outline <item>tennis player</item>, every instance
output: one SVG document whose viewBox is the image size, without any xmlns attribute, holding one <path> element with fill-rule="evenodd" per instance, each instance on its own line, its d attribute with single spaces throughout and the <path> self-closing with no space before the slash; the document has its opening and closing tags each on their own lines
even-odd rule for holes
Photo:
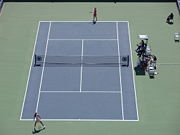
<svg viewBox="0 0 180 135">
<path fill-rule="evenodd" d="M 93 15 L 93 24 L 95 24 L 97 20 L 97 10 L 98 9 L 94 8 Z"/>
<path fill-rule="evenodd" d="M 36 112 L 34 115 L 34 121 L 35 119 L 34 128 L 35 129 L 37 123 L 40 123 L 43 127 L 44 130 L 45 128 L 45 126 L 41 120 L 41 119 L 40 115 Z"/>
</svg>

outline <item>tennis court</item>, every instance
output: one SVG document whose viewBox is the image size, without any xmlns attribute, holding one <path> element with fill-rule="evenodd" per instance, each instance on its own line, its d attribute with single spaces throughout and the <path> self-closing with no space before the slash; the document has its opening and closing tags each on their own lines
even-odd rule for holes
<svg viewBox="0 0 180 135">
<path fill-rule="evenodd" d="M 34 134 L 51 135 L 120 135 L 180 135 L 180 109 L 179 105 L 180 93 L 179 77 L 180 73 L 179 67 L 180 49 L 180 42 L 174 42 L 174 33 L 178 33 L 180 29 L 180 20 L 179 11 L 175 2 L 116 2 L 101 2 L 97 3 L 91 2 L 62 2 L 58 3 L 54 2 L 4 2 L 0 17 L 0 95 L 0 120 L 1 118 L 0 134 L 5 135 L 30 135 Z M 140 34 L 149 36 L 148 44 L 157 58 L 157 71 L 159 74 L 153 79 L 149 79 L 149 75 L 136 75 L 131 68 L 136 66 L 137 58 L 136 51 Z M 32 119 L 36 108 L 46 128 L 38 133 L 33 132 L 35 123 Z M 95 7 L 97 8 L 97 15 L 98 19 L 95 25 L 92 24 L 92 12 Z M 174 23 L 170 25 L 166 23 L 167 16 L 172 12 L 174 15 Z M 129 66 L 122 66 L 122 56 L 129 56 Z M 122 87 L 127 87 L 127 80 L 131 81 L 129 85 L 132 89 L 128 90 Z M 130 75 L 124 76 L 127 69 L 129 74 L 134 73 L 134 78 Z M 81 91 L 80 93 L 80 79 L 82 76 Z M 119 37 L 117 39 L 117 23 Z M 39 123 L 35 129 L 41 128 Z M 48 39 L 48 33 L 51 22 L 51 26 Z M 133 102 L 129 105 L 126 100 Z M 90 59 L 95 61 L 87 63 Z M 47 46 L 47 54 L 44 54 Z M 59 61 L 64 60 L 68 58 L 69 61 Z M 133 112 L 128 111 L 134 108 Z M 97 62 L 100 57 L 101 61 Z M 95 31 L 92 27 L 96 27 Z M 78 32 L 74 31 L 78 28 Z M 75 60 L 75 64 L 71 60 Z M 63 59 L 58 59 L 63 56 Z"/>
<path fill-rule="evenodd" d="M 31 119 L 34 112 L 38 112 L 43 115 L 43 119 L 50 120 L 115 120 L 136 121 L 139 119 L 136 99 L 136 94 L 133 71 L 129 30 L 129 23 L 125 21 L 119 22 L 99 22 L 94 25 L 92 22 L 69 22 L 47 21 L 40 21 L 37 33 L 37 37 L 32 58 L 32 62 L 27 83 L 27 88 L 26 97 L 23 105 L 21 118 L 22 120 Z"/>
</svg>

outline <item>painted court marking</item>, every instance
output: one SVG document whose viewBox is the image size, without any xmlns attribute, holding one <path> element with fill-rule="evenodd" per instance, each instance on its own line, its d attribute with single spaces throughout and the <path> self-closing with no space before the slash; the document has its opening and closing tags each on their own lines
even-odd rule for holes
<svg viewBox="0 0 180 135">
<path fill-rule="evenodd" d="M 72 39 L 50 39 L 48 40 L 53 40 L 51 41 L 56 40 L 54 41 L 58 40 L 56 41 L 61 40 L 69 40 L 67 41 L 72 40 L 91 40 L 89 41 L 93 40 L 95 41 L 98 40 L 104 40 L 102 41 L 106 40 L 105 41 L 111 40 L 110 41 L 118 40 L 116 39 L 84 39 L 86 38 L 82 39 L 76 39 L 70 38 Z"/>
<path fill-rule="evenodd" d="M 83 65 L 81 63 L 80 76 L 80 93 L 82 90 L 82 78 L 83 74 L 82 76 L 83 70 Z M 83 61 L 83 48 L 84 40 L 82 40 L 81 53 L 81 61 Z"/>
<path fill-rule="evenodd" d="M 122 92 L 122 87 L 123 83 L 122 85 L 121 75 L 121 71 L 120 58 L 119 59 L 120 55 L 120 51 L 119 48 L 120 50 L 119 43 L 119 33 L 118 26 L 118 22 L 116 22 L 116 30 L 117 42 L 118 50 L 118 54 L 119 58 L 118 56 L 119 64 L 119 74 L 120 84 L 120 88 L 121 94 Z M 124 119 L 124 112 L 123 99 L 123 95 L 122 93 L 121 96 L 121 102 L 122 116 L 123 121 Z"/>
<path fill-rule="evenodd" d="M 39 101 L 40 97 L 40 93 L 42 86 L 43 77 L 44 75 L 45 63 L 43 63 L 43 68 L 41 74 L 40 84 L 39 89 L 38 98 L 36 108 L 36 112 L 38 112 Z M 48 41 L 49 37 L 51 28 L 51 23 L 50 21 L 49 26 L 47 38 L 46 44 L 45 53 L 44 60 L 42 61 L 46 61 L 46 55 L 47 57 L 46 53 L 47 55 Z"/>
</svg>

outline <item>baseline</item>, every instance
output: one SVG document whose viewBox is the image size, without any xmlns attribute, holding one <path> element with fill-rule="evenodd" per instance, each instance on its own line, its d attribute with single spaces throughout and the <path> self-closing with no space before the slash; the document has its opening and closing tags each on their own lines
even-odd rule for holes
<svg viewBox="0 0 180 135">
<path fill-rule="evenodd" d="M 137 117 L 137 121 L 139 121 L 139 113 L 138 109 L 137 96 L 136 89 L 135 78 L 134 74 L 135 76 L 135 72 L 133 68 L 134 67 L 133 62 L 133 58 L 132 51 L 133 53 L 132 49 L 131 40 L 130 30 L 129 21 L 128 23 L 128 27 L 129 41 L 130 48 L 131 62 L 131 66 L 132 64 L 131 68 L 132 66 L 133 80 L 133 84 L 135 96 L 136 107 Z"/>
<path fill-rule="evenodd" d="M 58 91 L 39 91 L 42 93 L 122 93 L 119 91 L 81 91 L 83 90 L 79 91 L 64 91 L 60 90 Z"/>
<path fill-rule="evenodd" d="M 44 121 L 67 121 L 82 122 L 89 122 L 87 121 L 92 122 L 90 121 L 99 122 L 103 121 L 108 122 L 117 122 L 115 121 L 120 122 L 137 122 L 140 120 L 125 120 L 111 119 L 41 119 Z M 34 119 L 22 119 L 22 121 L 31 121 Z"/>
<path fill-rule="evenodd" d="M 39 21 L 42 22 L 87 22 L 91 23 L 93 21 Z M 97 23 L 100 22 L 114 22 L 112 23 L 117 22 L 129 22 L 127 21 L 97 21 Z"/>
<path fill-rule="evenodd" d="M 70 39 L 48 39 L 51 40 L 96 40 L 94 41 L 99 40 L 106 40 L 104 41 L 109 40 L 118 40 L 116 39 L 79 39 L 73 38 L 75 39 L 72 38 Z"/>
</svg>

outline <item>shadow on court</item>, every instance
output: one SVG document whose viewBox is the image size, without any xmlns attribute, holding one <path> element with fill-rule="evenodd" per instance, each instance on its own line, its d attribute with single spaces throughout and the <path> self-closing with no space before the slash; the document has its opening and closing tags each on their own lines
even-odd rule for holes
<svg viewBox="0 0 180 135">
<path fill-rule="evenodd" d="M 32 134 L 40 133 L 42 131 L 46 129 L 44 128 L 38 130 L 34 129 L 32 132 Z"/>
<path fill-rule="evenodd" d="M 141 67 L 139 66 L 138 66 L 134 67 L 134 68 L 136 75 L 145 75 L 145 70 Z"/>
</svg>

